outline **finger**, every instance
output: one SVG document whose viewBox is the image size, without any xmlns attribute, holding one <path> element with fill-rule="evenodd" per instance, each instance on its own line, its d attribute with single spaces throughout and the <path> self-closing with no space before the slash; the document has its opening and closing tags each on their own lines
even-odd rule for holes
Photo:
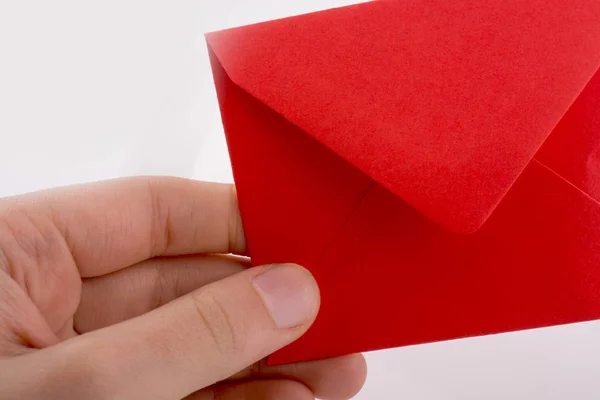
<svg viewBox="0 0 600 400">
<path fill-rule="evenodd" d="M 44 216 L 51 219 L 63 236 L 83 277 L 92 277 L 106 274 L 153 257 L 205 253 L 230 253 L 243 254 L 245 250 L 245 241 L 233 186 L 173 178 L 129 178 L 49 190 L 4 200 L 12 208 L 18 208 L 29 216 Z"/>
<path fill-rule="evenodd" d="M 283 399 L 290 400 L 314 400 L 315 396 L 307 387 L 298 382 L 287 380 L 275 380 L 271 381 L 251 381 L 232 384 L 222 385 L 204 390 L 193 394 L 183 400 L 213 400 L 217 399 L 222 400 L 279 400 Z"/>
<path fill-rule="evenodd" d="M 245 258 L 221 256 L 189 256 L 184 257 L 152 259 L 132 267 L 105 276 L 84 280 L 82 300 L 75 321 L 76 330 L 80 333 L 85 333 L 136 317 L 154 309 L 207 284 L 220 280 L 246 269 Z M 264 360 L 233 376 L 236 380 L 287 378 L 302 382 L 311 389 L 316 396 L 323 399 L 336 398 L 350 398 L 361 389 L 366 378 L 366 365 L 363 355 L 353 355 L 331 359 L 278 366 L 268 366 Z"/>
<path fill-rule="evenodd" d="M 364 356 L 360 354 L 346 356 L 328 359 L 284 365 L 270 366 L 262 361 L 232 377 L 232 379 L 250 380 L 255 379 L 270 379 L 285 378 L 299 381 L 308 387 L 317 398 L 326 400 L 339 399 L 351 399 L 363 388 L 367 375 L 367 366 Z"/>
<path fill-rule="evenodd" d="M 318 289 L 313 277 L 305 269 L 291 265 L 252 268 L 204 287 L 140 317 L 66 341 L 35 353 L 36 358 L 25 367 L 14 368 L 6 379 L 27 379 L 31 382 L 43 382 L 44 393 L 54 393 L 69 398 L 143 398 L 148 399 L 181 398 L 229 377 L 300 337 L 314 321 L 319 305 Z"/>
<path fill-rule="evenodd" d="M 136 317 L 153 310 L 177 298 L 187 294 L 205 285 L 222 279 L 244 270 L 248 267 L 248 260 L 244 258 L 214 255 L 200 256 L 164 257 L 147 260 L 132 267 L 99 277 L 84 280 L 80 305 L 75 315 L 74 324 L 75 330 L 81 334 L 112 325 Z"/>
<path fill-rule="evenodd" d="M 30 351 L 34 348 L 50 346 L 56 344 L 59 340 L 48 325 L 43 315 L 17 283 L 0 267 L 0 358 L 13 356 Z"/>
</svg>

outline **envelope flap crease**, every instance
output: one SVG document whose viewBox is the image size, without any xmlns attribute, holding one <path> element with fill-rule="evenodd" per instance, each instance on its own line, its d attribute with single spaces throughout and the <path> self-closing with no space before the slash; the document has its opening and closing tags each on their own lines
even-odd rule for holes
<svg viewBox="0 0 600 400">
<path fill-rule="evenodd" d="M 600 66 L 600 0 L 478 0 L 418 0 L 414 1 L 377 1 L 207 34 L 207 41 L 232 80 L 243 89 L 364 172 L 380 184 L 435 221 L 457 232 L 467 233 L 477 230 L 488 218 Z"/>
</svg>

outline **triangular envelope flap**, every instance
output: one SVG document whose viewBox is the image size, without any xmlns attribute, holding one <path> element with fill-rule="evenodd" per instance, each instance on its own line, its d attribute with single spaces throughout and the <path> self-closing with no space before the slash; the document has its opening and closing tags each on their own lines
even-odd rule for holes
<svg viewBox="0 0 600 400">
<path fill-rule="evenodd" d="M 232 80 L 242 88 L 366 173 L 376 181 L 437 222 L 459 232 L 472 232 L 483 224 L 593 75 L 600 65 L 600 0 L 594 0 L 411 0 L 371 2 L 208 34 L 208 42 Z"/>
</svg>

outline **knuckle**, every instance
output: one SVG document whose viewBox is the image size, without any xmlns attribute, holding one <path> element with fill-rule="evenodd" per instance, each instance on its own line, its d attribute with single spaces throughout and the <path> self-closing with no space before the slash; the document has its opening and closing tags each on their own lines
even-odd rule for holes
<svg viewBox="0 0 600 400">
<path fill-rule="evenodd" d="M 51 246 L 47 239 L 33 223 L 30 216 L 20 211 L 15 210 L 10 213 L 5 214 L 0 221 L 0 230 L 2 241 L 0 248 L 3 248 L 2 257 L 3 264 L 5 268 L 10 268 L 16 264 L 21 265 L 35 265 L 41 254 L 48 252 Z"/>
<path fill-rule="evenodd" d="M 175 290 L 176 288 L 173 276 L 168 273 L 168 269 L 163 265 L 158 264 L 155 268 L 154 290 L 152 306 L 152 309 L 156 309 L 177 297 Z"/>
<path fill-rule="evenodd" d="M 243 352 L 246 346 L 243 330 L 229 310 L 229 308 L 225 306 L 220 298 L 209 290 L 201 290 L 191 295 L 197 312 L 206 335 L 214 348 L 220 355 L 225 356 L 237 354 Z"/>
<path fill-rule="evenodd" d="M 27 288 L 31 279 L 50 280 L 55 283 L 70 281 L 76 272 L 76 267 L 64 237 L 55 225 L 52 220 L 39 213 L 33 211 L 29 212 L 18 207 L 14 207 L 8 211 L 4 211 L 0 217 L 0 269 L 5 270 L 22 288 Z"/>
<path fill-rule="evenodd" d="M 149 240 L 150 246 L 149 253 L 151 257 L 162 255 L 168 252 L 171 242 L 171 231 L 169 211 L 168 208 L 165 208 L 161 197 L 160 191 L 157 187 L 157 182 L 153 179 L 147 179 L 146 183 L 147 187 L 147 192 L 149 203 L 150 229 L 149 228 L 150 236 Z"/>
</svg>

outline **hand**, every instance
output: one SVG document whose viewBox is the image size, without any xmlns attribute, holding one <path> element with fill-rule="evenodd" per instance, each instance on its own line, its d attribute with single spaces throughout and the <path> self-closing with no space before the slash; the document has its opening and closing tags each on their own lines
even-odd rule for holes
<svg viewBox="0 0 600 400">
<path fill-rule="evenodd" d="M 5 399 L 293 399 L 348 399 L 364 384 L 366 369 L 362 355 L 271 368 L 260 360 L 301 336 L 309 328 L 319 308 L 319 293 L 311 274 L 296 265 L 281 265 L 247 268 L 246 258 L 216 254 L 245 254 L 245 240 L 232 186 L 163 178 L 137 178 L 64 188 L 0 200 L 0 398 Z"/>
</svg>

